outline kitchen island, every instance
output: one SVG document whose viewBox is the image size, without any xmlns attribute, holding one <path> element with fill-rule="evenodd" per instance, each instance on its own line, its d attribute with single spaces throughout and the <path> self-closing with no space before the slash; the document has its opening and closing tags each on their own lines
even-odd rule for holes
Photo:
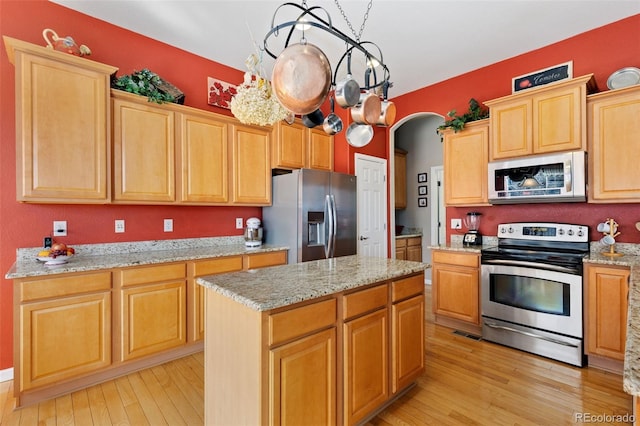
<svg viewBox="0 0 640 426">
<path fill-rule="evenodd" d="M 205 424 L 354 424 L 370 417 L 408 390 L 424 370 L 424 270 L 430 266 L 423 263 L 356 255 L 197 278 L 197 283 L 206 288 L 205 375 Z"/>
</svg>

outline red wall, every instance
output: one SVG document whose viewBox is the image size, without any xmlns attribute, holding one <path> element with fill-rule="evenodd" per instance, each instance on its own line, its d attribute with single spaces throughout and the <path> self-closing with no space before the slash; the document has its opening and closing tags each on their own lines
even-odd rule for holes
<svg viewBox="0 0 640 426">
<path fill-rule="evenodd" d="M 512 77 L 572 60 L 574 77 L 593 73 L 600 91 L 607 90 L 606 81 L 613 72 L 621 68 L 631 66 L 640 67 L 640 14 L 611 24 L 522 55 L 517 56 L 395 98 L 399 119 L 418 111 L 434 112 L 445 116 L 452 108 L 461 113 L 468 111 L 468 101 L 472 97 L 481 102 L 509 95 Z M 593 228 L 599 223 L 610 217 L 618 221 L 620 234 L 616 241 L 640 243 L 640 233 L 635 228 L 634 223 L 640 220 L 640 204 L 609 204 L 599 205 L 583 203 L 557 203 L 551 204 L 534 204 L 472 208 L 447 208 L 447 235 L 458 231 L 449 230 L 450 218 L 464 218 L 469 211 L 480 211 L 482 215 L 480 231 L 486 235 L 496 235 L 497 224 L 506 222 L 529 221 L 542 221 L 585 224 Z M 602 235 L 592 229 L 589 240 L 598 240 Z M 629 155 L 638 155 L 640 144 Z"/>
</svg>

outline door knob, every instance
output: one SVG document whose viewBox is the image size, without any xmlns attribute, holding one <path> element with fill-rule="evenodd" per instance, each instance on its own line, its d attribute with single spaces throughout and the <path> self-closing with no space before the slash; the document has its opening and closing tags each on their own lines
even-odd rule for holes
<svg viewBox="0 0 640 426">
<path fill-rule="evenodd" d="M 366 240 L 370 237 L 361 236 L 358 238 L 361 240 Z"/>
</svg>

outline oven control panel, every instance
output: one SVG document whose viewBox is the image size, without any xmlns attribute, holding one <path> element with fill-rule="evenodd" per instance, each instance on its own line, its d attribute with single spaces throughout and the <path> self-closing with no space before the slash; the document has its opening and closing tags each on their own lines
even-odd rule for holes
<svg viewBox="0 0 640 426">
<path fill-rule="evenodd" d="M 588 242 L 588 227 L 584 225 L 555 223 L 510 223 L 498 225 L 498 238 L 527 239 L 549 241 L 580 242 Z"/>
</svg>

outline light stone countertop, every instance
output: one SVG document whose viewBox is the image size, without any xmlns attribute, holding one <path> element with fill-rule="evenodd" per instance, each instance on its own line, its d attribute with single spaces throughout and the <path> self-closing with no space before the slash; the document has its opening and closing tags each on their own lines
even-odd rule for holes
<svg viewBox="0 0 640 426">
<path fill-rule="evenodd" d="M 289 247 L 264 245 L 256 248 L 246 248 L 244 244 L 244 237 L 217 237 L 118 243 L 93 244 L 89 245 L 72 245 L 76 250 L 76 255 L 70 258 L 66 264 L 51 266 L 46 266 L 36 259 L 37 253 L 43 248 L 26 248 L 17 250 L 17 260 L 6 274 L 4 278 L 11 279 L 44 276 L 58 274 L 93 271 L 107 269 L 203 259 L 284 250 Z"/>
<path fill-rule="evenodd" d="M 375 257 L 353 255 L 341 257 L 272 267 L 247 271 L 205 276 L 197 279 L 197 283 L 256 311 L 265 311 L 371 284 L 420 272 L 430 267 L 427 263 Z"/>
</svg>

